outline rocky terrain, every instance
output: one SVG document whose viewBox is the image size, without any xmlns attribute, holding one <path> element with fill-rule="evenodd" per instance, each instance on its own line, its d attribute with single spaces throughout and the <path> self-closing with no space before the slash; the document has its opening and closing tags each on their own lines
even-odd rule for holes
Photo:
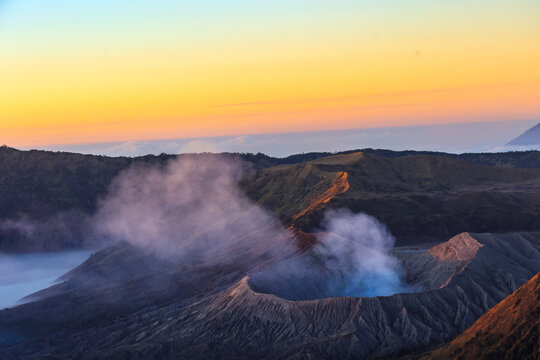
<svg viewBox="0 0 540 360">
<path fill-rule="evenodd" d="M 138 252 L 120 244 L 97 253 L 77 269 L 65 276 L 65 282 L 36 296 L 41 300 L 0 312 L 0 334 L 12 334 L 3 338 L 1 358 L 33 358 L 37 357 L 93 359 L 202 358 L 372 358 L 397 354 L 440 343 L 451 339 L 466 329 L 491 308 L 531 278 L 540 270 L 540 233 L 529 233 L 497 235 L 464 233 L 430 249 L 413 251 L 395 249 L 396 255 L 402 260 L 407 279 L 418 288 L 415 292 L 379 297 L 330 297 L 320 292 L 311 300 L 294 301 L 275 295 L 276 290 L 292 289 L 313 284 L 309 280 L 297 282 L 294 276 L 256 283 L 257 275 L 272 268 L 264 265 L 249 269 L 220 267 L 211 269 L 197 269 L 164 263 L 144 257 L 149 261 L 163 264 L 159 271 L 161 282 L 155 283 L 156 276 L 148 272 Z M 116 278 L 101 274 L 104 268 L 113 275 L 110 266 L 123 268 L 127 271 Z M 294 286 L 278 285 L 288 281 L 294 282 Z M 94 276 L 101 276 L 98 287 Z M 310 256 L 308 251 L 297 256 Z M 311 275 L 320 276 L 315 270 Z"/>
<path fill-rule="evenodd" d="M 422 358 L 422 360 L 434 359 L 462 359 L 466 360 L 487 359 L 517 359 L 530 360 L 537 359 L 540 355 L 540 272 L 513 293 L 498 304 L 484 315 L 462 334 L 448 344 L 443 346 L 432 353 Z"/>
<path fill-rule="evenodd" d="M 22 305 L 0 311 L 0 359 L 111 359 L 242 358 L 325 359 L 392 358 L 418 354 L 429 356 L 429 352 L 459 335 L 540 271 L 540 171 L 537 152 L 500 154 L 450 154 L 375 150 L 304 154 L 281 159 L 249 154 L 152 156 L 130 159 L 43 152 L 22 152 L 9 148 L 0 150 L 10 174 L 1 176 L 2 191 L 11 194 L 1 205 L 4 214 L 13 214 L 0 222 L 0 248 L 4 251 L 47 251 L 88 245 L 90 223 L 96 219 L 110 227 L 114 239 L 78 267 L 61 277 L 57 284 L 27 297 Z M 507 321 L 524 330 L 500 341 L 513 341 L 528 350 L 534 323 L 519 320 L 519 314 L 533 310 L 528 296 L 505 300 L 518 314 Z M 496 334 L 510 331 L 494 326 L 492 314 L 472 337 L 484 345 L 464 356 L 484 356 Z M 453 354 L 457 352 L 451 343 L 434 354 Z M 328 225 L 333 215 L 347 232 Z M 496 312 L 496 319 L 506 319 L 506 305 Z M 470 328 L 461 341 L 471 343 Z M 76 183 L 84 176 L 84 192 Z M 64 159 L 76 160 L 67 168 Z M 201 164 L 214 164 L 201 172 Z M 27 194 L 18 202 L 18 193 Z"/>
</svg>

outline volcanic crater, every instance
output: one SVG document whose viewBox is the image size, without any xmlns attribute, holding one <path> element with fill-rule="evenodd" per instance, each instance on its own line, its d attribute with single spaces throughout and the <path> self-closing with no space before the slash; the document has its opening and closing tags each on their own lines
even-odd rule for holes
<svg viewBox="0 0 540 360">
<path fill-rule="evenodd" d="M 355 297 L 365 297 L 388 296 L 400 293 L 414 293 L 439 289 L 447 285 L 454 276 L 462 271 L 474 258 L 478 250 L 482 245 L 468 233 L 463 233 L 440 245 L 430 248 L 416 248 L 406 247 L 392 249 L 391 258 L 397 260 L 392 266 L 378 271 L 366 269 L 357 270 L 352 262 L 338 262 L 335 258 L 320 251 L 316 246 L 301 256 L 283 260 L 263 270 L 253 274 L 248 279 L 248 285 L 255 293 L 270 294 L 288 300 L 299 301 L 350 296 Z M 375 257 L 379 254 L 372 249 L 358 245 L 354 249 L 363 253 L 365 258 Z"/>
</svg>

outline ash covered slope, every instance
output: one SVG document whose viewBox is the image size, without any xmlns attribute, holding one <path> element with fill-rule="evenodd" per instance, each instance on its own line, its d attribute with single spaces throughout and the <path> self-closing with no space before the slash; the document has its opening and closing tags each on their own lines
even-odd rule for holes
<svg viewBox="0 0 540 360">
<path fill-rule="evenodd" d="M 529 279 L 540 269 L 540 234 L 514 234 L 510 235 L 473 234 L 451 240 L 446 249 L 453 248 L 455 256 L 438 256 L 446 250 L 438 248 L 433 252 L 421 254 L 426 258 L 425 272 L 433 274 L 433 265 L 426 260 L 430 257 L 436 260 L 439 265 L 446 265 L 456 270 L 444 287 L 438 289 L 439 284 L 433 284 L 433 289 L 419 293 L 399 294 L 387 297 L 361 298 L 329 298 L 310 301 L 288 301 L 270 294 L 255 293 L 249 286 L 247 278 L 243 280 L 234 287 L 213 299 L 191 306 L 178 315 L 182 320 L 171 329 L 175 342 L 186 346 L 179 348 L 180 353 L 189 357 L 203 357 L 213 353 L 228 354 L 231 359 L 236 357 L 289 358 L 358 358 L 389 355 L 402 349 L 410 349 L 441 342 L 457 335 L 503 298 Z M 476 254 L 471 259 L 471 248 L 477 248 Z"/>
<path fill-rule="evenodd" d="M 507 145 L 512 146 L 535 145 L 540 144 L 540 123 L 539 123 L 526 131 L 522 134 L 508 143 Z"/>
<path fill-rule="evenodd" d="M 50 355 L 60 359 L 77 357 L 81 359 L 107 358 L 112 359 L 171 359 L 184 358 L 205 359 L 217 357 L 226 359 L 253 358 L 273 359 L 278 358 L 304 359 L 309 358 L 358 358 L 382 356 L 444 342 L 462 332 L 492 307 L 528 280 L 540 270 L 540 233 L 523 233 L 502 235 L 486 234 L 463 234 L 427 251 L 396 254 L 404 261 L 405 271 L 419 277 L 418 284 L 426 288 L 425 292 L 399 294 L 386 297 L 360 298 L 344 297 L 319 299 L 307 301 L 290 301 L 268 293 L 255 292 L 250 286 L 250 278 L 245 276 L 227 289 L 217 293 L 210 291 L 188 299 L 181 297 L 141 308 L 128 315 L 104 320 L 96 319 L 91 323 L 68 332 L 53 334 L 49 332 L 0 349 L 5 358 L 22 355 L 29 358 Z M 10 313 L 0 312 L 0 329 L 4 329 L 7 319 L 14 325 L 23 313 L 26 321 L 44 304 L 45 300 L 33 304 L 32 308 L 15 308 Z M 49 306 L 47 310 L 61 316 L 66 309 L 54 309 Z M 82 303 L 90 303 L 97 300 L 89 297 Z M 444 270 L 444 277 L 438 274 Z"/>
<path fill-rule="evenodd" d="M 448 344 L 443 346 L 428 356 L 422 358 L 422 360 L 435 359 L 439 360 L 450 359 L 476 360 L 485 359 L 513 359 L 532 360 L 540 358 L 540 272 L 513 293 L 506 298 L 484 315 L 462 334 Z"/>
</svg>

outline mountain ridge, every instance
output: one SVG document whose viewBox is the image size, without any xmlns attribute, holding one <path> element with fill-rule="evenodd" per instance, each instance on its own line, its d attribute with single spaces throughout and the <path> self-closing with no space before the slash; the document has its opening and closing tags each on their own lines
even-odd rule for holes
<svg viewBox="0 0 540 360">
<path fill-rule="evenodd" d="M 106 195 L 113 178 L 130 167 L 163 167 L 171 159 L 195 157 L 201 159 L 223 156 L 227 159 L 240 159 L 253 165 L 239 185 L 250 199 L 277 215 L 286 227 L 293 225 L 306 232 L 314 232 L 319 225 L 326 208 L 344 207 L 354 212 L 366 212 L 388 225 L 400 244 L 441 241 L 453 234 L 465 231 L 486 232 L 532 231 L 540 230 L 540 166 L 540 152 L 497 154 L 474 154 L 458 155 L 421 152 L 395 152 L 384 150 L 351 151 L 335 154 L 315 153 L 280 159 L 272 158 L 262 154 L 233 154 L 165 155 L 130 158 L 111 158 L 88 155 L 34 151 L 25 152 L 4 147 L 0 152 L 0 235 L 0 252 L 33 252 L 75 249 L 92 244 L 83 243 L 87 217 L 96 211 L 100 200 Z M 35 228 L 35 236 L 29 237 L 16 230 L 29 224 Z"/>
<path fill-rule="evenodd" d="M 449 343 L 441 347 L 430 354 L 421 358 L 421 360 L 439 360 L 460 358 L 464 360 L 499 359 L 513 359 L 532 360 L 537 359 L 540 354 L 540 272 L 530 280 L 487 312 L 463 333 Z"/>
<path fill-rule="evenodd" d="M 532 145 L 536 145 L 540 144 L 540 122 L 514 139 L 510 141 L 507 145 L 510 146 L 519 146 Z"/>
</svg>

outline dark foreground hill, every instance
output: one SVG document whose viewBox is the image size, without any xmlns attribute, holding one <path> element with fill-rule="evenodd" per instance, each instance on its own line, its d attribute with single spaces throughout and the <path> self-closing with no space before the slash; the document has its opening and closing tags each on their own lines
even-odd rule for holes
<svg viewBox="0 0 540 360">
<path fill-rule="evenodd" d="M 540 235 L 536 233 L 498 235 L 464 233 L 428 250 L 412 251 L 396 249 L 396 254 L 403 263 L 407 281 L 421 291 L 378 297 L 330 297 L 308 286 L 317 282 L 280 276 L 261 261 L 271 245 L 285 246 L 281 239 L 264 242 L 251 252 L 250 266 L 244 268 L 246 254 L 224 257 L 224 261 L 212 267 L 202 268 L 195 263 L 184 262 L 180 264 L 162 261 L 122 243 L 98 252 L 80 267 L 64 277 L 64 282 L 37 295 L 37 301 L 0 312 L 0 359 L 176 359 L 180 358 L 263 359 L 352 359 L 388 356 L 442 343 L 461 333 L 491 308 L 527 281 L 540 270 Z M 314 299 L 300 301 L 289 300 L 274 294 L 285 289 L 300 291 L 300 286 L 305 286 L 301 293 L 317 293 Z M 296 256 L 316 256 L 309 251 Z M 319 271 L 312 271 L 310 276 L 320 276 Z"/>
<path fill-rule="evenodd" d="M 321 153 L 301 154 L 279 159 L 260 154 L 220 154 L 228 159 L 240 159 L 251 164 L 253 170 L 247 172 L 241 185 L 251 199 L 275 213 L 286 226 L 294 224 L 307 232 L 318 228 L 325 209 L 344 207 L 356 212 L 365 212 L 386 223 L 400 244 L 442 240 L 462 231 L 491 232 L 532 231 L 540 230 L 540 152 L 458 155 L 439 153 L 407 151 L 400 152 L 368 149 L 361 152 L 350 151 L 337 154 Z M 50 251 L 74 248 L 92 244 L 84 243 L 87 236 L 86 219 L 95 212 L 114 178 L 129 167 L 163 166 L 177 155 L 144 156 L 135 158 L 111 157 L 40 151 L 22 151 L 0 146 L 0 251 L 11 252 Z M 182 157 L 213 157 L 218 155 L 203 154 L 199 155 L 178 155 Z"/>
</svg>

